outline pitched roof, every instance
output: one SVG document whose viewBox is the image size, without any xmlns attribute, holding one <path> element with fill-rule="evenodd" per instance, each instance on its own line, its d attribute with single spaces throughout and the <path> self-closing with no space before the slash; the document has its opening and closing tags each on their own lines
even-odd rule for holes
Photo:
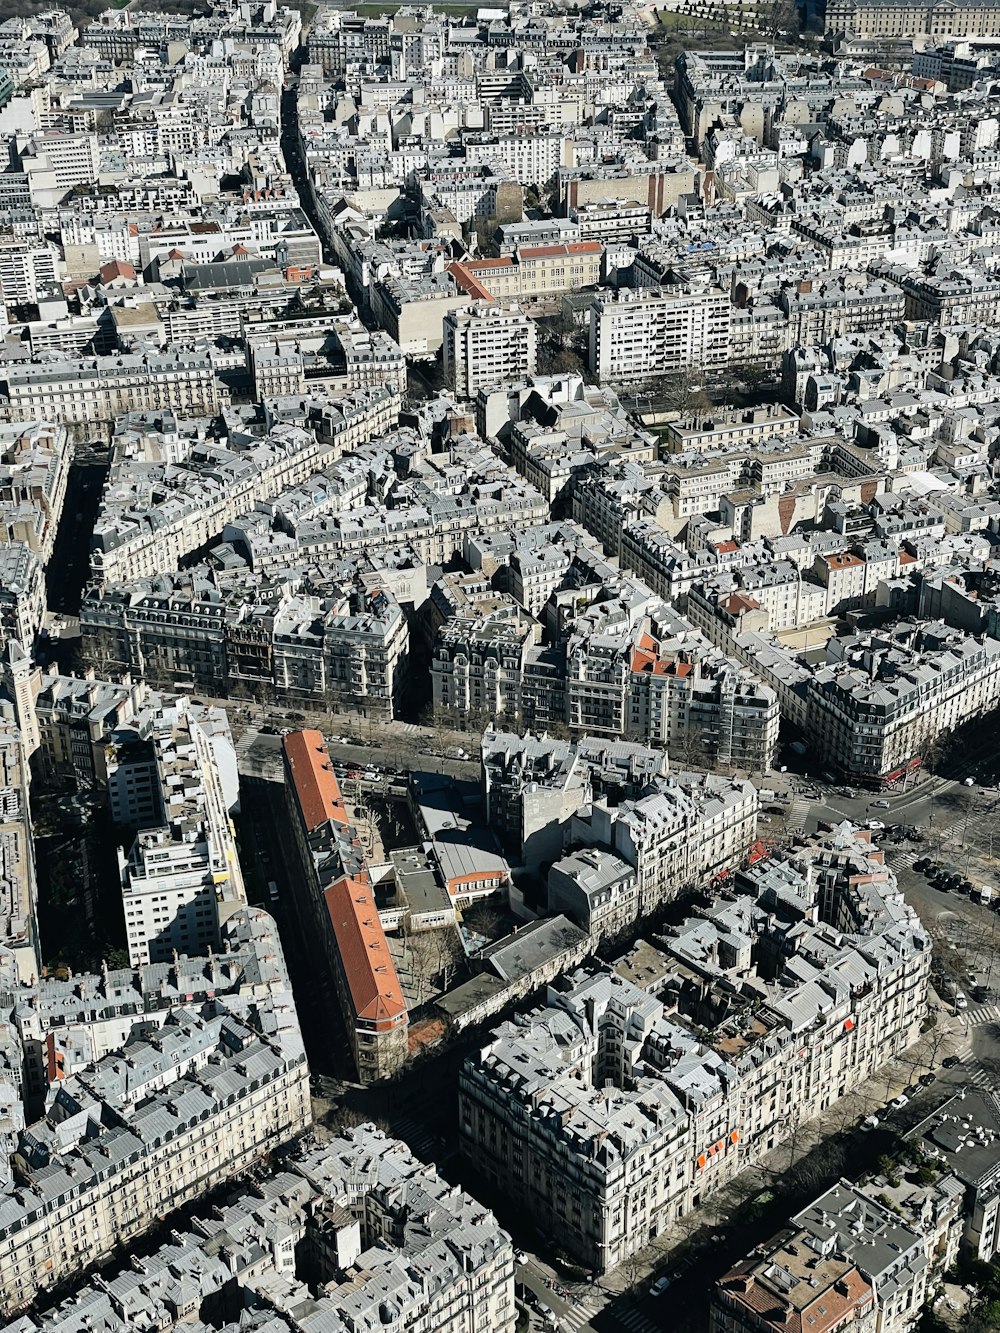
<svg viewBox="0 0 1000 1333">
<path fill-rule="evenodd" d="M 311 832 L 322 824 L 330 821 L 345 826 L 348 821 L 342 794 L 321 733 L 315 730 L 301 730 L 284 737 L 283 746 L 286 763 L 306 830 Z"/>
<path fill-rule="evenodd" d="M 367 874 L 362 877 L 343 877 L 323 892 L 356 1017 L 383 1026 L 392 1026 L 406 1020 L 407 1009 L 392 957 L 389 950 L 368 879 Z"/>
<path fill-rule="evenodd" d="M 108 283 L 117 279 L 136 280 L 136 269 L 129 263 L 124 261 L 112 260 L 101 266 L 99 270 L 99 275 L 102 282 Z"/>
<path fill-rule="evenodd" d="M 602 254 L 603 247 L 599 242 L 589 241 L 585 242 L 560 243 L 547 245 L 523 246 L 519 248 L 519 258 L 524 259 L 537 259 L 555 257 L 564 257 L 576 254 Z"/>
</svg>

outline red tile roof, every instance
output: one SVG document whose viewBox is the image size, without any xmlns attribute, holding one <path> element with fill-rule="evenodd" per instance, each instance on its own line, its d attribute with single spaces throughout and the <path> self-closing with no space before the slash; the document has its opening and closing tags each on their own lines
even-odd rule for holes
<svg viewBox="0 0 1000 1333">
<path fill-rule="evenodd" d="M 121 278 L 133 281 L 136 277 L 136 270 L 131 264 L 124 261 L 112 260 L 101 266 L 99 272 L 101 280 L 106 283 Z"/>
<path fill-rule="evenodd" d="M 518 254 L 521 259 L 539 259 L 552 257 L 569 256 L 575 254 L 601 254 L 603 248 L 599 242 L 587 242 L 564 243 L 548 245 L 524 246 L 519 248 Z"/>
<path fill-rule="evenodd" d="M 672 658 L 662 658 L 658 656 L 656 644 L 651 648 L 645 647 L 640 639 L 640 644 L 633 652 L 629 669 L 634 673 L 646 673 L 656 675 L 669 675 L 681 678 L 690 675 L 693 669 L 691 664 Z"/>
<path fill-rule="evenodd" d="M 340 788 L 321 733 L 315 730 L 304 730 L 289 734 L 283 741 L 284 754 L 301 814 L 307 831 L 311 832 L 322 824 L 330 821 L 342 825 L 349 824 Z"/>
<path fill-rule="evenodd" d="M 488 290 L 472 273 L 469 266 L 456 261 L 447 266 L 447 271 L 451 273 L 460 289 L 473 298 L 483 300 L 492 301 L 492 295 Z"/>
<path fill-rule="evenodd" d="M 355 1017 L 374 1025 L 375 1030 L 385 1030 L 407 1021 L 407 1008 L 377 909 L 368 872 L 359 855 L 354 874 L 344 874 L 322 890 Z M 338 781 L 320 731 L 304 730 L 289 734 L 282 741 L 286 764 L 304 825 L 309 834 L 330 822 L 354 837 Z"/>
<path fill-rule="evenodd" d="M 356 1017 L 374 1024 L 376 1030 L 385 1030 L 407 1021 L 407 1009 L 393 960 L 388 947 L 366 872 L 363 877 L 344 877 L 325 889 L 324 896 Z"/>
</svg>

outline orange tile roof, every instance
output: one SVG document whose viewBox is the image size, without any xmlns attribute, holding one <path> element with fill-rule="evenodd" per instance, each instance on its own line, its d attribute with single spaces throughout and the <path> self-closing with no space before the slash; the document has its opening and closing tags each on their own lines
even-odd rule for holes
<svg viewBox="0 0 1000 1333">
<path fill-rule="evenodd" d="M 851 1267 L 834 1282 L 827 1283 L 810 1299 L 800 1306 L 792 1294 L 786 1295 L 768 1281 L 761 1282 L 750 1268 L 752 1261 L 744 1260 L 720 1280 L 719 1286 L 734 1305 L 753 1312 L 758 1328 L 785 1333 L 824 1333 L 839 1326 L 852 1311 L 861 1315 L 870 1308 L 874 1300 L 872 1288 L 856 1267 Z"/>
<path fill-rule="evenodd" d="M 834 568 L 847 568 L 864 565 L 864 561 L 859 557 L 849 552 L 842 552 L 831 555 L 827 557 L 827 563 Z"/>
<path fill-rule="evenodd" d="M 442 1019 L 427 1019 L 415 1027 L 411 1027 L 408 1033 L 408 1048 L 411 1053 L 417 1052 L 422 1048 L 433 1045 L 442 1039 L 446 1032 L 446 1025 Z"/>
<path fill-rule="evenodd" d="M 523 246 L 519 248 L 519 256 L 523 259 L 543 258 L 565 256 L 576 254 L 600 254 L 602 250 L 601 243 L 590 241 L 588 242 L 562 243 L 549 245 Z"/>
<path fill-rule="evenodd" d="M 349 823 L 341 791 L 321 733 L 315 730 L 302 730 L 290 734 L 283 739 L 283 747 L 286 763 L 302 817 L 308 833 L 329 821 L 345 826 Z"/>
<path fill-rule="evenodd" d="M 630 668 L 633 673 L 646 673 L 656 675 L 669 675 L 682 678 L 692 673 L 692 664 L 669 658 L 665 659 L 657 656 L 655 647 L 651 650 L 640 647 L 633 651 Z"/>
<path fill-rule="evenodd" d="M 501 268 L 509 268 L 514 266 L 514 260 L 508 256 L 464 260 L 464 267 L 471 271 L 485 270 Z"/>
<path fill-rule="evenodd" d="M 366 871 L 362 877 L 343 877 L 324 890 L 324 897 L 356 1018 L 373 1023 L 377 1031 L 396 1027 L 407 1019 L 407 1010 L 397 973 L 386 940 Z"/>
<path fill-rule="evenodd" d="M 478 299 L 492 301 L 492 295 L 488 290 L 473 274 L 467 265 L 456 261 L 447 265 L 447 270 L 454 278 L 460 289 L 473 298 Z"/>
<path fill-rule="evenodd" d="M 729 614 L 737 614 L 743 611 L 760 609 L 761 603 L 745 592 L 738 591 L 733 593 L 721 603 L 722 609 Z"/>
</svg>

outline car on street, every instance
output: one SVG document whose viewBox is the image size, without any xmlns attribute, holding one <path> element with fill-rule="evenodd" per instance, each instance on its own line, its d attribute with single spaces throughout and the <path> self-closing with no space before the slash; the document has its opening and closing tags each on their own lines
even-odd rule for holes
<svg viewBox="0 0 1000 1333">
<path fill-rule="evenodd" d="M 913 864 L 913 870 L 917 873 L 924 873 L 929 867 L 930 863 L 927 857 L 920 857 Z"/>
<path fill-rule="evenodd" d="M 877 799 L 872 802 L 873 808 L 884 809 L 890 809 L 890 802 L 885 799 Z"/>
<path fill-rule="evenodd" d="M 968 1005 L 967 999 L 963 992 L 958 991 L 954 998 L 955 1009 L 960 1011 L 967 1009 Z"/>
<path fill-rule="evenodd" d="M 891 1100 L 890 1107 L 896 1110 L 900 1110 L 906 1107 L 909 1103 L 909 1099 L 903 1092 Z"/>
<path fill-rule="evenodd" d="M 955 1055 L 949 1055 L 942 1062 L 943 1067 L 949 1069 L 953 1068 L 959 1065 L 961 1061 L 959 1057 Z"/>
<path fill-rule="evenodd" d="M 919 1082 L 922 1086 L 927 1087 L 931 1086 L 935 1081 L 936 1075 L 930 1071 L 920 1076 Z"/>
<path fill-rule="evenodd" d="M 963 784 L 967 787 L 971 787 L 975 785 L 975 779 L 970 776 L 963 779 Z"/>
<path fill-rule="evenodd" d="M 867 826 L 869 830 L 876 831 L 884 830 L 886 826 L 883 822 L 873 819 L 868 821 Z"/>
<path fill-rule="evenodd" d="M 871 1131 L 875 1129 L 879 1126 L 880 1122 L 879 1118 L 874 1115 L 869 1115 L 862 1120 L 860 1128 L 864 1131 Z"/>
<path fill-rule="evenodd" d="M 906 1088 L 903 1095 L 912 1100 L 912 1098 L 918 1095 L 921 1091 L 921 1087 L 918 1081 L 917 1083 L 912 1084 Z"/>
<path fill-rule="evenodd" d="M 649 1290 L 649 1296 L 658 1297 L 664 1293 L 671 1286 L 671 1279 L 667 1276 L 662 1276 L 653 1283 Z"/>
</svg>

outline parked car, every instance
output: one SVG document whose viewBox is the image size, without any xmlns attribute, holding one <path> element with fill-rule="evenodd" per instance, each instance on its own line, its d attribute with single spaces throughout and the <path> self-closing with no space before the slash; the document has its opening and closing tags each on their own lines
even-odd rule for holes
<svg viewBox="0 0 1000 1333">
<path fill-rule="evenodd" d="M 963 779 L 963 784 L 967 787 L 973 787 L 975 784 L 975 779 L 970 776 Z"/>
<path fill-rule="evenodd" d="M 929 868 L 930 863 L 927 857 L 920 857 L 913 864 L 913 870 L 918 873 L 924 873 Z"/>
<path fill-rule="evenodd" d="M 649 1290 L 649 1295 L 653 1297 L 659 1297 L 671 1286 L 671 1278 L 667 1276 L 662 1276 L 653 1283 Z"/>
<path fill-rule="evenodd" d="M 905 1108 L 909 1103 L 909 1098 L 903 1092 L 891 1100 L 889 1104 L 891 1108 L 898 1110 Z"/>
<path fill-rule="evenodd" d="M 936 1075 L 930 1071 L 920 1076 L 919 1083 L 925 1087 L 930 1087 L 935 1081 Z"/>
<path fill-rule="evenodd" d="M 911 1099 L 919 1094 L 921 1089 L 919 1082 L 912 1084 L 905 1089 L 904 1095 L 909 1099 Z"/>
<path fill-rule="evenodd" d="M 957 1067 L 961 1062 L 960 1057 L 954 1055 L 950 1055 L 943 1059 L 942 1063 L 943 1067 L 949 1069 Z"/>
<path fill-rule="evenodd" d="M 884 823 L 878 820 L 873 819 L 868 821 L 867 826 L 869 830 L 876 831 L 884 830 L 886 826 Z"/>
<path fill-rule="evenodd" d="M 871 1131 L 875 1129 L 879 1126 L 880 1122 L 879 1118 L 874 1115 L 869 1115 L 862 1121 L 860 1126 L 863 1131 Z"/>
</svg>

